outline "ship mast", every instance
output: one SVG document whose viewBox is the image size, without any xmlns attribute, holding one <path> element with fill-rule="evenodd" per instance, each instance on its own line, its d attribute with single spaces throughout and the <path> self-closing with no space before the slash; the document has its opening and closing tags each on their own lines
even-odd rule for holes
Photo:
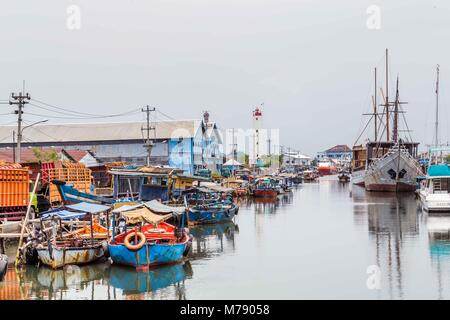
<svg viewBox="0 0 450 320">
<path fill-rule="evenodd" d="M 438 130 L 438 125 L 439 107 L 438 109 L 439 103 L 439 65 L 437 65 L 436 70 L 437 74 L 436 85 L 436 113 L 435 118 L 436 116 L 435 123 L 435 146 L 438 147 L 439 142 L 438 135 L 439 137 Z"/>
<path fill-rule="evenodd" d="M 386 96 L 385 100 L 386 118 L 386 138 L 388 143 L 390 134 L 389 129 L 389 102 L 388 79 L 388 50 L 386 47 L 386 59 L 385 57 L 386 63 L 385 69 L 386 68 L 385 74 L 386 73 L 385 78 L 386 76 Z"/>
<path fill-rule="evenodd" d="M 374 141 L 377 141 L 378 137 L 377 126 L 378 128 L 377 120 L 378 116 L 377 111 L 377 68 L 375 68 L 374 71 L 374 94 L 373 99 L 374 99 L 373 103 L 374 113 Z"/>
<path fill-rule="evenodd" d="M 392 138 L 394 143 L 397 143 L 398 141 L 398 123 L 399 103 L 399 91 L 398 89 L 399 79 L 397 75 L 396 92 L 396 96 L 394 104 L 394 110 L 393 129 L 393 134 Z"/>
</svg>

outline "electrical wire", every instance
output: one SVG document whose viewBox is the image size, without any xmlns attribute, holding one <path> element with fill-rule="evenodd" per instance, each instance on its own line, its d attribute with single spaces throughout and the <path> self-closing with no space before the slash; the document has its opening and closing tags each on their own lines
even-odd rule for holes
<svg viewBox="0 0 450 320">
<path fill-rule="evenodd" d="M 30 103 L 30 105 L 49 111 L 54 112 L 58 114 L 66 115 L 82 119 L 101 118 L 107 118 L 123 116 L 127 115 L 134 114 L 140 111 L 139 107 L 122 113 L 106 115 L 94 114 L 82 112 L 74 111 L 69 109 L 56 106 L 33 98 L 31 100 L 41 105 L 38 105 Z M 49 109 L 51 108 L 56 109 L 56 110 Z M 41 106 L 43 105 L 47 107 Z"/>
</svg>

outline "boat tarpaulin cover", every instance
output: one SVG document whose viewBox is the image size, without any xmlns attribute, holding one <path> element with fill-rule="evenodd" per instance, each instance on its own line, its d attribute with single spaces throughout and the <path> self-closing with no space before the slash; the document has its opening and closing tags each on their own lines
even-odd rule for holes
<svg viewBox="0 0 450 320">
<path fill-rule="evenodd" d="M 97 204 L 90 203 L 86 202 L 81 202 L 76 204 L 70 205 L 66 205 L 66 207 L 75 210 L 82 211 L 93 214 L 97 213 L 104 212 L 110 209 L 110 207 L 108 206 Z"/>
<path fill-rule="evenodd" d="M 67 220 L 79 218 L 83 218 L 86 214 L 86 212 L 76 212 L 65 210 L 53 210 L 41 213 L 41 219 L 43 220 L 47 220 L 52 218 L 53 217 L 57 217 L 63 220 Z"/>
<path fill-rule="evenodd" d="M 439 164 L 441 165 L 430 165 L 428 169 L 428 175 L 431 177 L 450 177 L 450 168 L 448 165 L 444 164 Z"/>
<path fill-rule="evenodd" d="M 174 207 L 165 205 L 160 202 L 156 200 L 152 200 L 150 201 L 144 203 L 144 204 L 147 208 L 156 213 L 160 213 L 165 214 L 174 213 L 181 214 L 185 212 L 186 208 L 181 206 L 179 207 Z"/>
<path fill-rule="evenodd" d="M 172 214 L 161 215 L 153 213 L 150 209 L 144 206 L 143 207 L 137 208 L 129 211 L 123 212 L 122 211 L 122 215 L 126 220 L 127 224 L 136 224 L 141 222 L 153 224 L 158 224 L 158 223 L 166 220 L 173 216 L 172 215 Z"/>
</svg>

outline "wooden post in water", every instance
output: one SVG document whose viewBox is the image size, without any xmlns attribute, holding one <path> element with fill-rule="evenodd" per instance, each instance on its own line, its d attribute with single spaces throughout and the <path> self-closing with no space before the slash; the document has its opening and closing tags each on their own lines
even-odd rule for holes
<svg viewBox="0 0 450 320">
<path fill-rule="evenodd" d="M 30 196 L 28 205 L 26 213 L 24 220 L 22 224 L 21 233 L 19 240 L 18 248 L 17 248 L 15 265 L 17 266 L 19 263 L 20 257 L 20 253 L 22 248 L 25 229 L 26 226 L 28 222 L 31 209 L 32 201 L 32 200 L 36 192 L 37 187 L 39 179 L 40 179 L 40 171 L 37 175 L 33 189 L 33 190 Z"/>
</svg>

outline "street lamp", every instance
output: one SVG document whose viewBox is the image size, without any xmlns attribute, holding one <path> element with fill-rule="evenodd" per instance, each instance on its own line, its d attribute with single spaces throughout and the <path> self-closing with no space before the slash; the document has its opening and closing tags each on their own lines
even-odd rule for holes
<svg viewBox="0 0 450 320">
<path fill-rule="evenodd" d="M 21 146 L 22 134 L 24 130 L 28 128 L 38 124 L 47 122 L 48 120 L 47 118 L 46 120 L 42 120 L 23 127 L 20 131 L 18 135 L 17 148 L 17 163 L 20 163 L 21 159 Z"/>
</svg>

